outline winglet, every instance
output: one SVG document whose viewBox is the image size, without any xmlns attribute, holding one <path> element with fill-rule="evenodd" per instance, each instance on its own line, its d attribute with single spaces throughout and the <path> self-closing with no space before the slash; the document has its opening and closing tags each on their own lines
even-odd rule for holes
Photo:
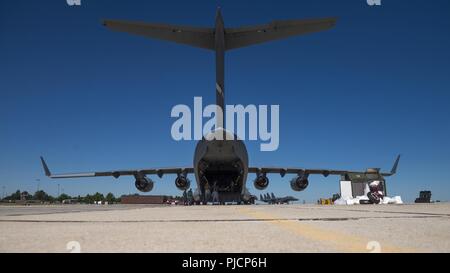
<svg viewBox="0 0 450 273">
<path fill-rule="evenodd" d="M 397 169 L 401 155 L 399 154 L 397 157 L 397 158 L 394 164 L 390 173 L 392 175 L 394 175 L 397 171 Z"/>
<path fill-rule="evenodd" d="M 49 177 L 51 176 L 51 173 L 43 157 L 42 156 L 40 157 L 43 168 L 46 176 Z"/>
</svg>

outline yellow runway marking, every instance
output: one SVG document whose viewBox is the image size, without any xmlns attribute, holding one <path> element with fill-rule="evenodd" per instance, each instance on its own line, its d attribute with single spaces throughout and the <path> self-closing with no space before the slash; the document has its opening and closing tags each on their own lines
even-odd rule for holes
<svg viewBox="0 0 450 273">
<path fill-rule="evenodd" d="M 340 251 L 347 252 L 369 252 L 373 249 L 369 246 L 369 242 L 379 242 L 381 248 L 379 252 L 418 252 L 417 249 L 404 248 L 390 245 L 377 240 L 374 238 L 370 239 L 361 237 L 355 235 L 351 235 L 336 231 L 321 228 L 315 225 L 304 223 L 295 220 L 275 220 L 267 222 L 268 223 L 273 224 L 283 229 L 308 239 L 328 244 Z M 244 208 L 238 208 L 238 212 L 257 219 L 270 219 L 272 218 L 277 219 L 277 216 L 264 212 L 258 211 L 254 209 Z"/>
</svg>

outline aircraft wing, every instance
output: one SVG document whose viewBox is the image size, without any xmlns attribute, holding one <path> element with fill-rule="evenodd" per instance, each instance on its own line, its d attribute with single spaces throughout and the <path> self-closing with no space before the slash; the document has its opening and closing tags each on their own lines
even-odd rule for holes
<svg viewBox="0 0 450 273">
<path fill-rule="evenodd" d="M 303 175 L 318 174 L 322 175 L 326 177 L 330 175 L 336 175 L 357 174 L 361 174 L 361 175 L 377 173 L 381 174 L 383 176 L 390 176 L 395 174 L 397 170 L 398 165 L 400 158 L 399 154 L 390 172 L 378 172 L 380 171 L 375 169 L 371 169 L 364 171 L 338 170 L 328 169 L 318 169 L 296 168 L 291 168 L 269 167 L 249 167 L 248 171 L 251 173 L 262 174 L 268 174 L 273 173 L 280 174 L 283 178 L 285 174 L 296 174 Z"/>
<path fill-rule="evenodd" d="M 56 179 L 61 178 L 77 178 L 92 177 L 111 176 L 117 178 L 121 176 L 126 176 L 149 175 L 157 175 L 161 178 L 165 174 L 184 174 L 193 173 L 194 171 L 193 167 L 183 168 L 163 168 L 145 169 L 123 170 L 108 171 L 96 172 L 74 173 L 58 174 L 52 174 L 49 169 L 43 157 L 41 157 L 41 162 L 46 176 Z"/>
<path fill-rule="evenodd" d="M 238 48 L 284 38 L 292 36 L 306 34 L 326 30 L 333 27 L 336 22 L 337 18 L 325 18 L 323 19 L 290 20 L 274 21 L 268 24 L 248 27 L 230 28 L 225 29 L 226 49 L 227 50 Z"/>
<path fill-rule="evenodd" d="M 115 20 L 104 20 L 103 25 L 113 30 L 118 31 L 125 32 L 133 34 L 162 40 L 166 40 L 174 42 L 207 49 L 214 49 L 215 44 L 214 37 L 214 30 L 211 28 L 202 28 L 186 26 L 181 26 L 165 24 L 157 24 L 138 22 Z"/>
</svg>

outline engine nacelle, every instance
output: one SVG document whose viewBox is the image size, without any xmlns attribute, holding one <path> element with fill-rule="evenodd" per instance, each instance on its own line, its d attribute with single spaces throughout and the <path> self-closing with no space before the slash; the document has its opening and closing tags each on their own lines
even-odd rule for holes
<svg viewBox="0 0 450 273">
<path fill-rule="evenodd" d="M 175 184 L 178 189 L 182 191 L 187 190 L 190 188 L 190 180 L 186 177 L 182 175 L 181 175 L 177 177 L 175 181 Z"/>
<path fill-rule="evenodd" d="M 290 185 L 293 191 L 301 191 L 305 190 L 308 186 L 309 185 L 308 176 L 297 176 L 291 180 Z"/>
<path fill-rule="evenodd" d="M 149 192 L 153 189 L 154 185 L 154 183 L 151 179 L 144 176 L 142 177 L 136 178 L 135 185 L 138 190 L 142 192 Z"/>
<path fill-rule="evenodd" d="M 269 184 L 269 180 L 266 175 L 259 175 L 254 181 L 254 187 L 259 190 L 263 190 L 267 188 Z"/>
</svg>

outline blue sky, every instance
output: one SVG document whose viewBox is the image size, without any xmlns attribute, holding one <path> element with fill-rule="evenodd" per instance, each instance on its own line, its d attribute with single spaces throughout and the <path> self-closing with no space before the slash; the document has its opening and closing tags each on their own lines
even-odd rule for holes
<svg viewBox="0 0 450 273">
<path fill-rule="evenodd" d="M 275 152 L 259 152 L 259 142 L 247 142 L 251 165 L 259 166 L 270 165 L 314 168 L 363 169 L 377 166 L 389 171 L 397 154 L 403 154 L 398 174 L 388 180 L 389 193 L 411 201 L 425 188 L 433 191 L 433 199 L 450 200 L 450 186 L 447 170 L 450 166 L 450 92 L 450 28 L 450 1 L 382 1 L 382 7 L 369 7 L 364 0 L 338 1 L 331 0 L 287 1 L 129 1 L 83 0 L 81 7 L 69 7 L 64 0 L 42 1 L 0 1 L 0 185 L 9 193 L 18 189 L 35 192 L 39 178 L 40 188 L 56 195 L 58 182 L 66 193 L 74 195 L 95 192 L 122 194 L 137 192 L 132 177 L 67 180 L 48 180 L 43 174 L 39 160 L 40 154 L 45 156 L 52 171 L 60 172 L 191 165 L 196 142 L 175 142 L 170 135 L 172 107 L 177 104 L 193 105 L 193 96 L 202 96 L 205 103 L 214 103 L 215 76 L 213 52 L 110 31 L 101 25 L 101 19 L 125 19 L 213 27 L 216 6 L 221 5 L 226 26 L 233 27 L 266 23 L 272 20 L 338 16 L 339 21 L 333 30 L 231 51 L 226 55 L 226 102 L 230 104 L 280 104 L 280 148 Z M 309 189 L 301 193 L 292 192 L 287 179 L 274 175 L 268 190 L 278 195 L 294 195 L 301 200 L 312 201 L 339 191 L 338 177 L 311 176 Z M 154 194 L 177 194 L 173 176 L 166 176 L 155 185 Z M 247 183 L 252 193 L 260 194 L 252 186 L 252 175 Z"/>
</svg>

